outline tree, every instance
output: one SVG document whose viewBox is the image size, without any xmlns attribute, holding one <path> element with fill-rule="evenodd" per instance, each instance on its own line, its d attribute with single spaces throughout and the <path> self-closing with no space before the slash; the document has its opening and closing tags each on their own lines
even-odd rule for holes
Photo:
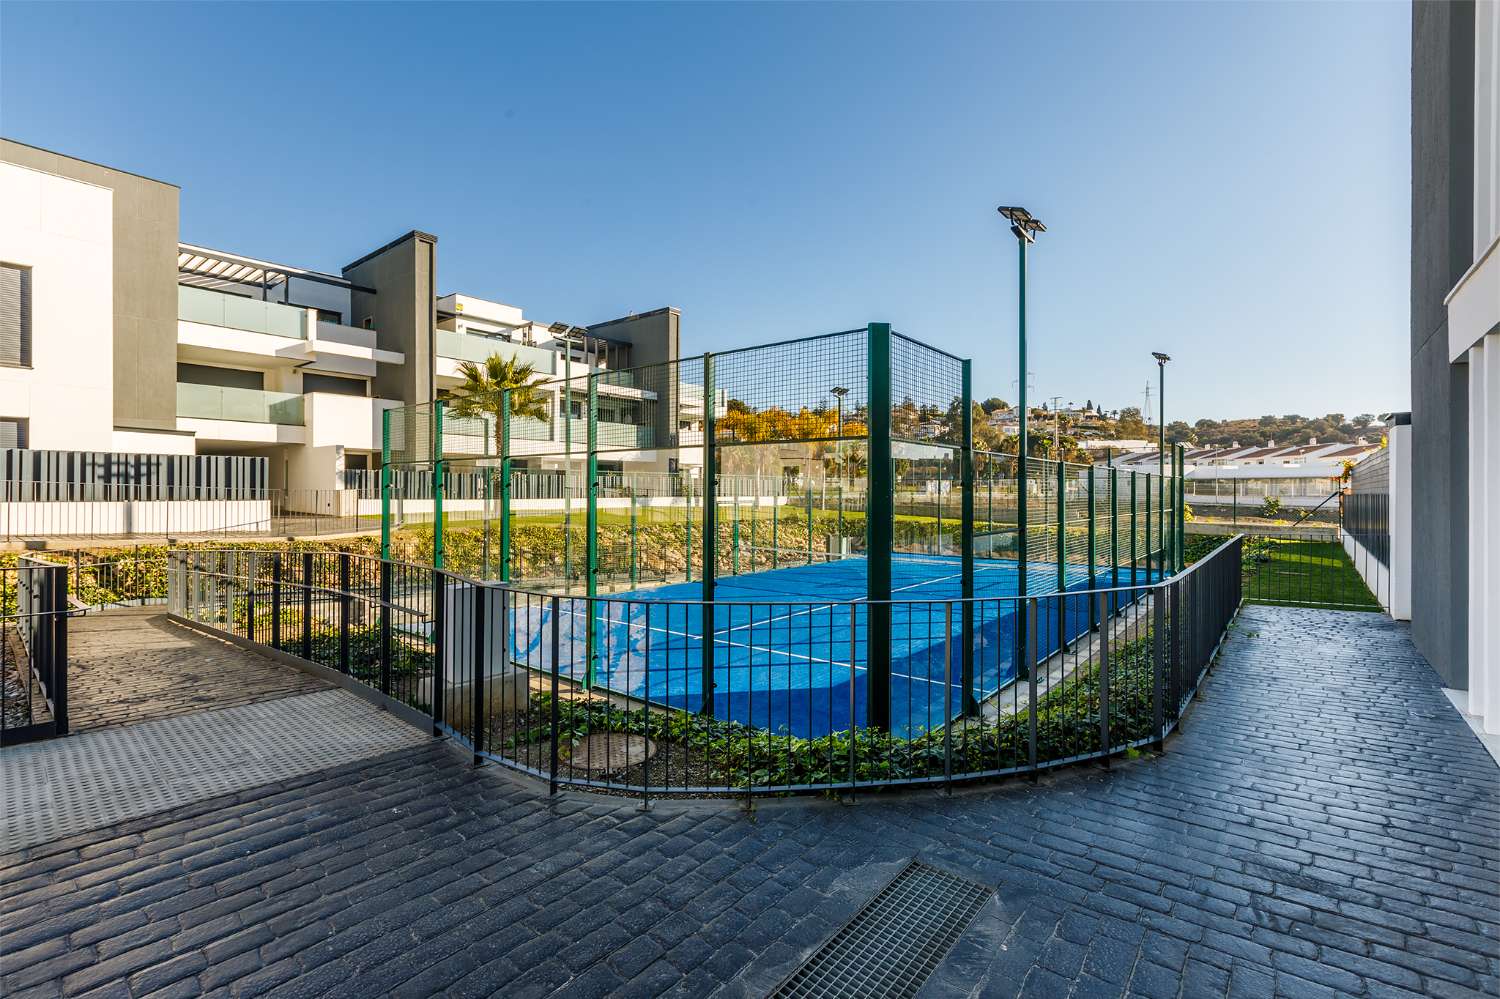
<svg viewBox="0 0 1500 999">
<path fill-rule="evenodd" d="M 1121 410 L 1117 424 L 1117 433 L 1120 439 L 1140 439 L 1146 437 L 1146 426 L 1142 418 L 1141 411 L 1138 407 L 1126 407 Z"/>
<path fill-rule="evenodd" d="M 1011 407 L 1010 404 L 998 397 L 990 397 L 982 402 L 980 405 L 985 415 L 990 415 L 996 412 L 1008 411 Z"/>
<path fill-rule="evenodd" d="M 542 379 L 537 376 L 533 365 L 495 354 L 482 362 L 460 361 L 459 370 L 465 381 L 457 390 L 461 394 L 449 401 L 449 410 L 457 416 L 468 418 L 486 418 L 492 421 L 497 455 L 502 449 L 502 417 L 503 393 L 508 390 L 511 416 L 545 421 L 549 415 L 546 395 L 539 389 Z"/>
<path fill-rule="evenodd" d="M 1169 444 L 1190 444 L 1195 442 L 1196 435 L 1193 429 L 1184 421 L 1172 421 L 1167 425 L 1166 436 Z"/>
<path fill-rule="evenodd" d="M 1375 418 L 1373 414 L 1366 413 L 1357 415 L 1352 419 L 1353 425 L 1358 429 L 1363 429 L 1373 423 Z"/>
</svg>

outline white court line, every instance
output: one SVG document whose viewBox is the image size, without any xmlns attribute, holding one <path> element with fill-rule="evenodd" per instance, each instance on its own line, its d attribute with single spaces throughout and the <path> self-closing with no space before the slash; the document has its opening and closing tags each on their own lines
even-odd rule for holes
<svg viewBox="0 0 1500 999">
<path fill-rule="evenodd" d="M 745 649 L 802 660 L 807 662 L 831 665 L 844 669 L 850 668 L 851 664 L 843 661 L 803 655 L 799 653 L 736 642 L 724 642 L 728 647 Z M 648 629 L 643 624 L 627 621 L 606 621 L 609 626 L 619 625 L 660 634 L 671 635 L 701 641 L 703 636 L 654 626 Z M 945 685 L 942 680 L 892 671 L 891 675 L 918 682 L 941 686 Z M 585 616 L 575 609 L 571 609 L 566 613 L 575 618 Z M 851 667 L 858 672 L 867 672 L 868 668 L 855 664 Z M 722 667 L 726 669 L 742 668 L 731 664 Z M 753 668 L 753 664 L 741 664 L 745 668 Z M 960 681 L 946 686 L 961 686 Z M 646 673 L 650 671 L 648 662 Z"/>
<path fill-rule="evenodd" d="M 961 573 L 929 579 L 899 587 L 894 587 L 892 593 L 902 592 L 920 587 L 963 578 Z M 813 612 L 816 608 L 810 608 L 767 619 L 763 622 L 752 622 L 756 624 L 784 621 Z M 715 631 L 715 636 L 727 634 L 746 625 L 733 625 L 728 628 Z M 1002 566 L 988 566 L 980 567 L 976 565 L 975 569 L 976 573 L 984 571 L 999 571 Z M 857 597 L 846 603 L 859 604 L 868 602 L 868 597 Z M 778 601 L 765 601 L 774 605 Z M 1003 595 L 992 599 L 1004 599 Z M 797 601 L 789 601 L 786 603 L 794 603 Z M 640 601 L 645 603 L 650 601 Z"/>
</svg>

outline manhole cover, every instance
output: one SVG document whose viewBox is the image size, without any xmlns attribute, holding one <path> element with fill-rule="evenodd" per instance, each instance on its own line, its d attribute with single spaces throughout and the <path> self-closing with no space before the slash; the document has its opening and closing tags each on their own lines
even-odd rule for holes
<svg viewBox="0 0 1500 999">
<path fill-rule="evenodd" d="M 587 736 L 572 749 L 571 762 L 573 767 L 603 774 L 615 773 L 640 764 L 654 755 L 656 750 L 654 744 L 644 736 L 619 733 L 601 733 Z"/>
<path fill-rule="evenodd" d="M 991 895 L 992 889 L 915 861 L 906 868 L 772 994 L 774 999 L 805 997 L 819 999 L 914 996 Z"/>
</svg>

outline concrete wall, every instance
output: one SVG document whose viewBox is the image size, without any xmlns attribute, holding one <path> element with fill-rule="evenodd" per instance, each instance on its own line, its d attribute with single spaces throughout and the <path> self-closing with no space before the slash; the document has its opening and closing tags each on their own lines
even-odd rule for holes
<svg viewBox="0 0 1500 999">
<path fill-rule="evenodd" d="M 1411 610 L 1413 641 L 1449 687 L 1467 688 L 1468 517 L 1467 366 L 1450 364 L 1445 298 L 1472 263 L 1475 9 L 1473 0 L 1458 0 L 1450 4 L 1413 4 L 1412 57 L 1412 197 L 1411 312 L 1413 481 L 1412 544 L 1422 561 L 1419 584 L 1413 587 Z"/>
<path fill-rule="evenodd" d="M 676 308 L 667 307 L 590 326 L 589 331 L 592 335 L 631 344 L 631 368 L 677 359 L 679 355 L 680 337 L 680 314 Z"/>
<path fill-rule="evenodd" d="M 589 333 L 603 338 L 629 343 L 631 347 L 630 368 L 678 360 L 680 345 L 680 313 L 674 308 L 667 307 L 590 326 Z M 676 440 L 679 400 L 676 379 L 667 380 L 667 391 L 655 408 L 655 439 L 663 449 Z M 665 470 L 669 452 L 659 451 L 652 456 L 655 465 Z"/>
<path fill-rule="evenodd" d="M 414 230 L 343 268 L 343 276 L 357 285 L 374 290 L 374 294 L 356 289 L 351 293 L 351 325 L 362 326 L 366 317 L 370 317 L 377 332 L 377 348 L 404 353 L 405 364 L 377 366 L 374 395 L 407 403 L 421 403 L 435 397 L 434 350 L 436 323 L 435 271 L 437 237 Z"/>
<path fill-rule="evenodd" d="M 112 191 L 103 187 L 8 163 L 0 163 L 0 262 L 31 268 L 31 367 L 0 367 L 0 416 L 28 420 L 30 449 L 107 451 L 111 448 L 113 431 L 113 365 L 111 276 L 113 272 Z"/>
<path fill-rule="evenodd" d="M 175 429 L 175 374 L 177 310 L 177 249 L 179 237 L 179 187 L 8 140 L 0 140 L 0 160 L 92 184 L 112 191 L 112 258 L 114 347 L 113 362 L 113 422 L 122 429 L 170 431 Z"/>
</svg>

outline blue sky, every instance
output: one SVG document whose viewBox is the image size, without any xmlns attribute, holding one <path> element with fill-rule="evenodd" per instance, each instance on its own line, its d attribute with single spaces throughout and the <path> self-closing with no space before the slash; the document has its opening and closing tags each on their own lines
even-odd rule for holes
<svg viewBox="0 0 1500 999">
<path fill-rule="evenodd" d="M 728 5 L 45 5 L 8 2 L 0 12 L 0 134 L 181 184 L 183 240 L 330 271 L 413 227 L 438 234 L 441 289 L 505 300 L 543 321 L 593 322 L 669 304 L 683 310 L 684 351 L 717 349 L 881 322 L 975 360 L 975 393 L 1015 399 L 1015 246 L 993 208 L 1022 203 L 1050 225 L 1032 255 L 1031 369 L 1035 396 L 1138 406 L 1155 348 L 1169 352 L 1168 418 L 1375 412 L 1408 406 L 1409 8 L 1403 4 Z"/>
</svg>

